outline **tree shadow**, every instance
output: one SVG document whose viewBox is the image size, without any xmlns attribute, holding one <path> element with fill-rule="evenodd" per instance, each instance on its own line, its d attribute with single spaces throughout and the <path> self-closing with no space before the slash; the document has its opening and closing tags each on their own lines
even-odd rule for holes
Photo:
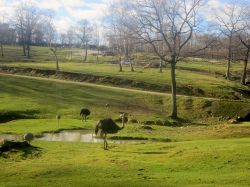
<svg viewBox="0 0 250 187">
<path fill-rule="evenodd" d="M 26 158 L 30 156 L 36 156 L 36 157 L 40 155 L 41 149 L 41 148 L 34 146 L 30 145 L 27 141 L 22 142 L 6 141 L 1 145 L 0 150 L 0 157 L 8 158 L 9 153 L 20 153 L 21 155 L 21 157 Z"/>
<path fill-rule="evenodd" d="M 13 110 L 15 111 L 0 111 L 0 123 L 5 123 L 13 120 L 22 119 L 37 119 L 37 114 L 40 114 L 40 111 L 38 110 L 27 110 L 23 111 L 15 110 L 17 111 Z"/>
</svg>

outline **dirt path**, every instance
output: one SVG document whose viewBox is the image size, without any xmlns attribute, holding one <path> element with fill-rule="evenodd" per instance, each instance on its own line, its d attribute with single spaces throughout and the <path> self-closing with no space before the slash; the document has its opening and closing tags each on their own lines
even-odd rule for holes
<svg viewBox="0 0 250 187">
<path fill-rule="evenodd" d="M 0 73 L 0 77 L 1 76 L 18 77 L 30 79 L 37 80 L 41 80 L 52 81 L 62 83 L 71 84 L 80 85 L 98 88 L 103 88 L 115 90 L 120 91 L 124 91 L 140 93 L 145 94 L 149 94 L 163 96 L 171 96 L 171 94 L 169 93 L 163 93 L 151 91 L 137 90 L 138 89 L 124 88 L 111 86 L 96 84 L 93 83 L 79 82 L 67 80 L 63 80 L 51 78 L 37 77 L 33 76 L 21 75 L 14 74 Z M 205 97 L 189 96 L 183 95 L 179 95 L 179 94 L 176 96 L 180 96 L 190 98 L 201 98 L 211 100 L 226 100 L 224 99 L 213 98 Z"/>
</svg>

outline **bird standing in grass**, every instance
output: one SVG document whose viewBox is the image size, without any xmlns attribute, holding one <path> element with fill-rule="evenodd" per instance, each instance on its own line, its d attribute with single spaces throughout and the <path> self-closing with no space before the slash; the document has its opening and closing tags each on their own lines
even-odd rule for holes
<svg viewBox="0 0 250 187">
<path fill-rule="evenodd" d="M 31 133 L 26 133 L 25 135 L 24 133 L 23 139 L 29 143 L 30 143 L 30 141 L 34 139 L 34 135 Z"/>
<path fill-rule="evenodd" d="M 89 112 L 91 111 L 85 108 L 83 108 L 82 110 L 81 108 L 80 115 L 82 118 L 82 122 L 84 118 L 85 122 L 88 115 L 89 116 L 91 112 Z"/>
<path fill-rule="evenodd" d="M 103 119 L 98 122 L 95 129 L 95 134 L 97 135 L 100 128 L 101 132 L 100 134 L 102 138 L 103 136 L 104 142 L 104 149 L 105 151 L 108 147 L 107 138 L 107 134 L 112 134 L 116 133 L 121 130 L 125 127 L 125 118 L 127 114 L 123 112 L 119 112 L 121 113 L 122 121 L 122 127 L 119 126 L 110 118 Z"/>
</svg>

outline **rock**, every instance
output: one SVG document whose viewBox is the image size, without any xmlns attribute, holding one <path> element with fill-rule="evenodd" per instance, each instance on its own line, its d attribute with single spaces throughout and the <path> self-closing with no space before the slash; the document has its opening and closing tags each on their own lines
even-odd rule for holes
<svg viewBox="0 0 250 187">
<path fill-rule="evenodd" d="M 171 122 L 170 122 L 166 120 L 167 121 L 164 121 L 163 125 L 166 126 L 171 126 L 172 125 Z"/>
<path fill-rule="evenodd" d="M 154 129 L 150 126 L 144 125 L 140 127 L 147 130 L 152 130 Z"/>
<path fill-rule="evenodd" d="M 237 119 L 231 119 L 227 121 L 229 122 L 227 123 L 232 124 L 237 124 L 238 123 Z"/>
<path fill-rule="evenodd" d="M 139 123 L 138 120 L 134 119 L 132 119 L 128 122 L 133 123 Z"/>
<path fill-rule="evenodd" d="M 165 123 L 160 120 L 157 120 L 156 123 L 156 125 L 163 126 L 164 124 Z"/>
<path fill-rule="evenodd" d="M 155 121 L 143 121 L 142 123 L 145 125 L 155 125 Z"/>
</svg>

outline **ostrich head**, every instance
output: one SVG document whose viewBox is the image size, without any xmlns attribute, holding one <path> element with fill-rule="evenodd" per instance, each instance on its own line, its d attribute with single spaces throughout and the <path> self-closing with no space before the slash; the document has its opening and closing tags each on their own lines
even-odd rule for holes
<svg viewBox="0 0 250 187">
<path fill-rule="evenodd" d="M 128 122 L 127 121 L 127 119 L 126 119 L 128 115 L 127 113 L 123 112 L 118 112 L 120 113 L 120 117 L 122 118 L 123 129 L 124 127 L 124 123 Z"/>
</svg>

